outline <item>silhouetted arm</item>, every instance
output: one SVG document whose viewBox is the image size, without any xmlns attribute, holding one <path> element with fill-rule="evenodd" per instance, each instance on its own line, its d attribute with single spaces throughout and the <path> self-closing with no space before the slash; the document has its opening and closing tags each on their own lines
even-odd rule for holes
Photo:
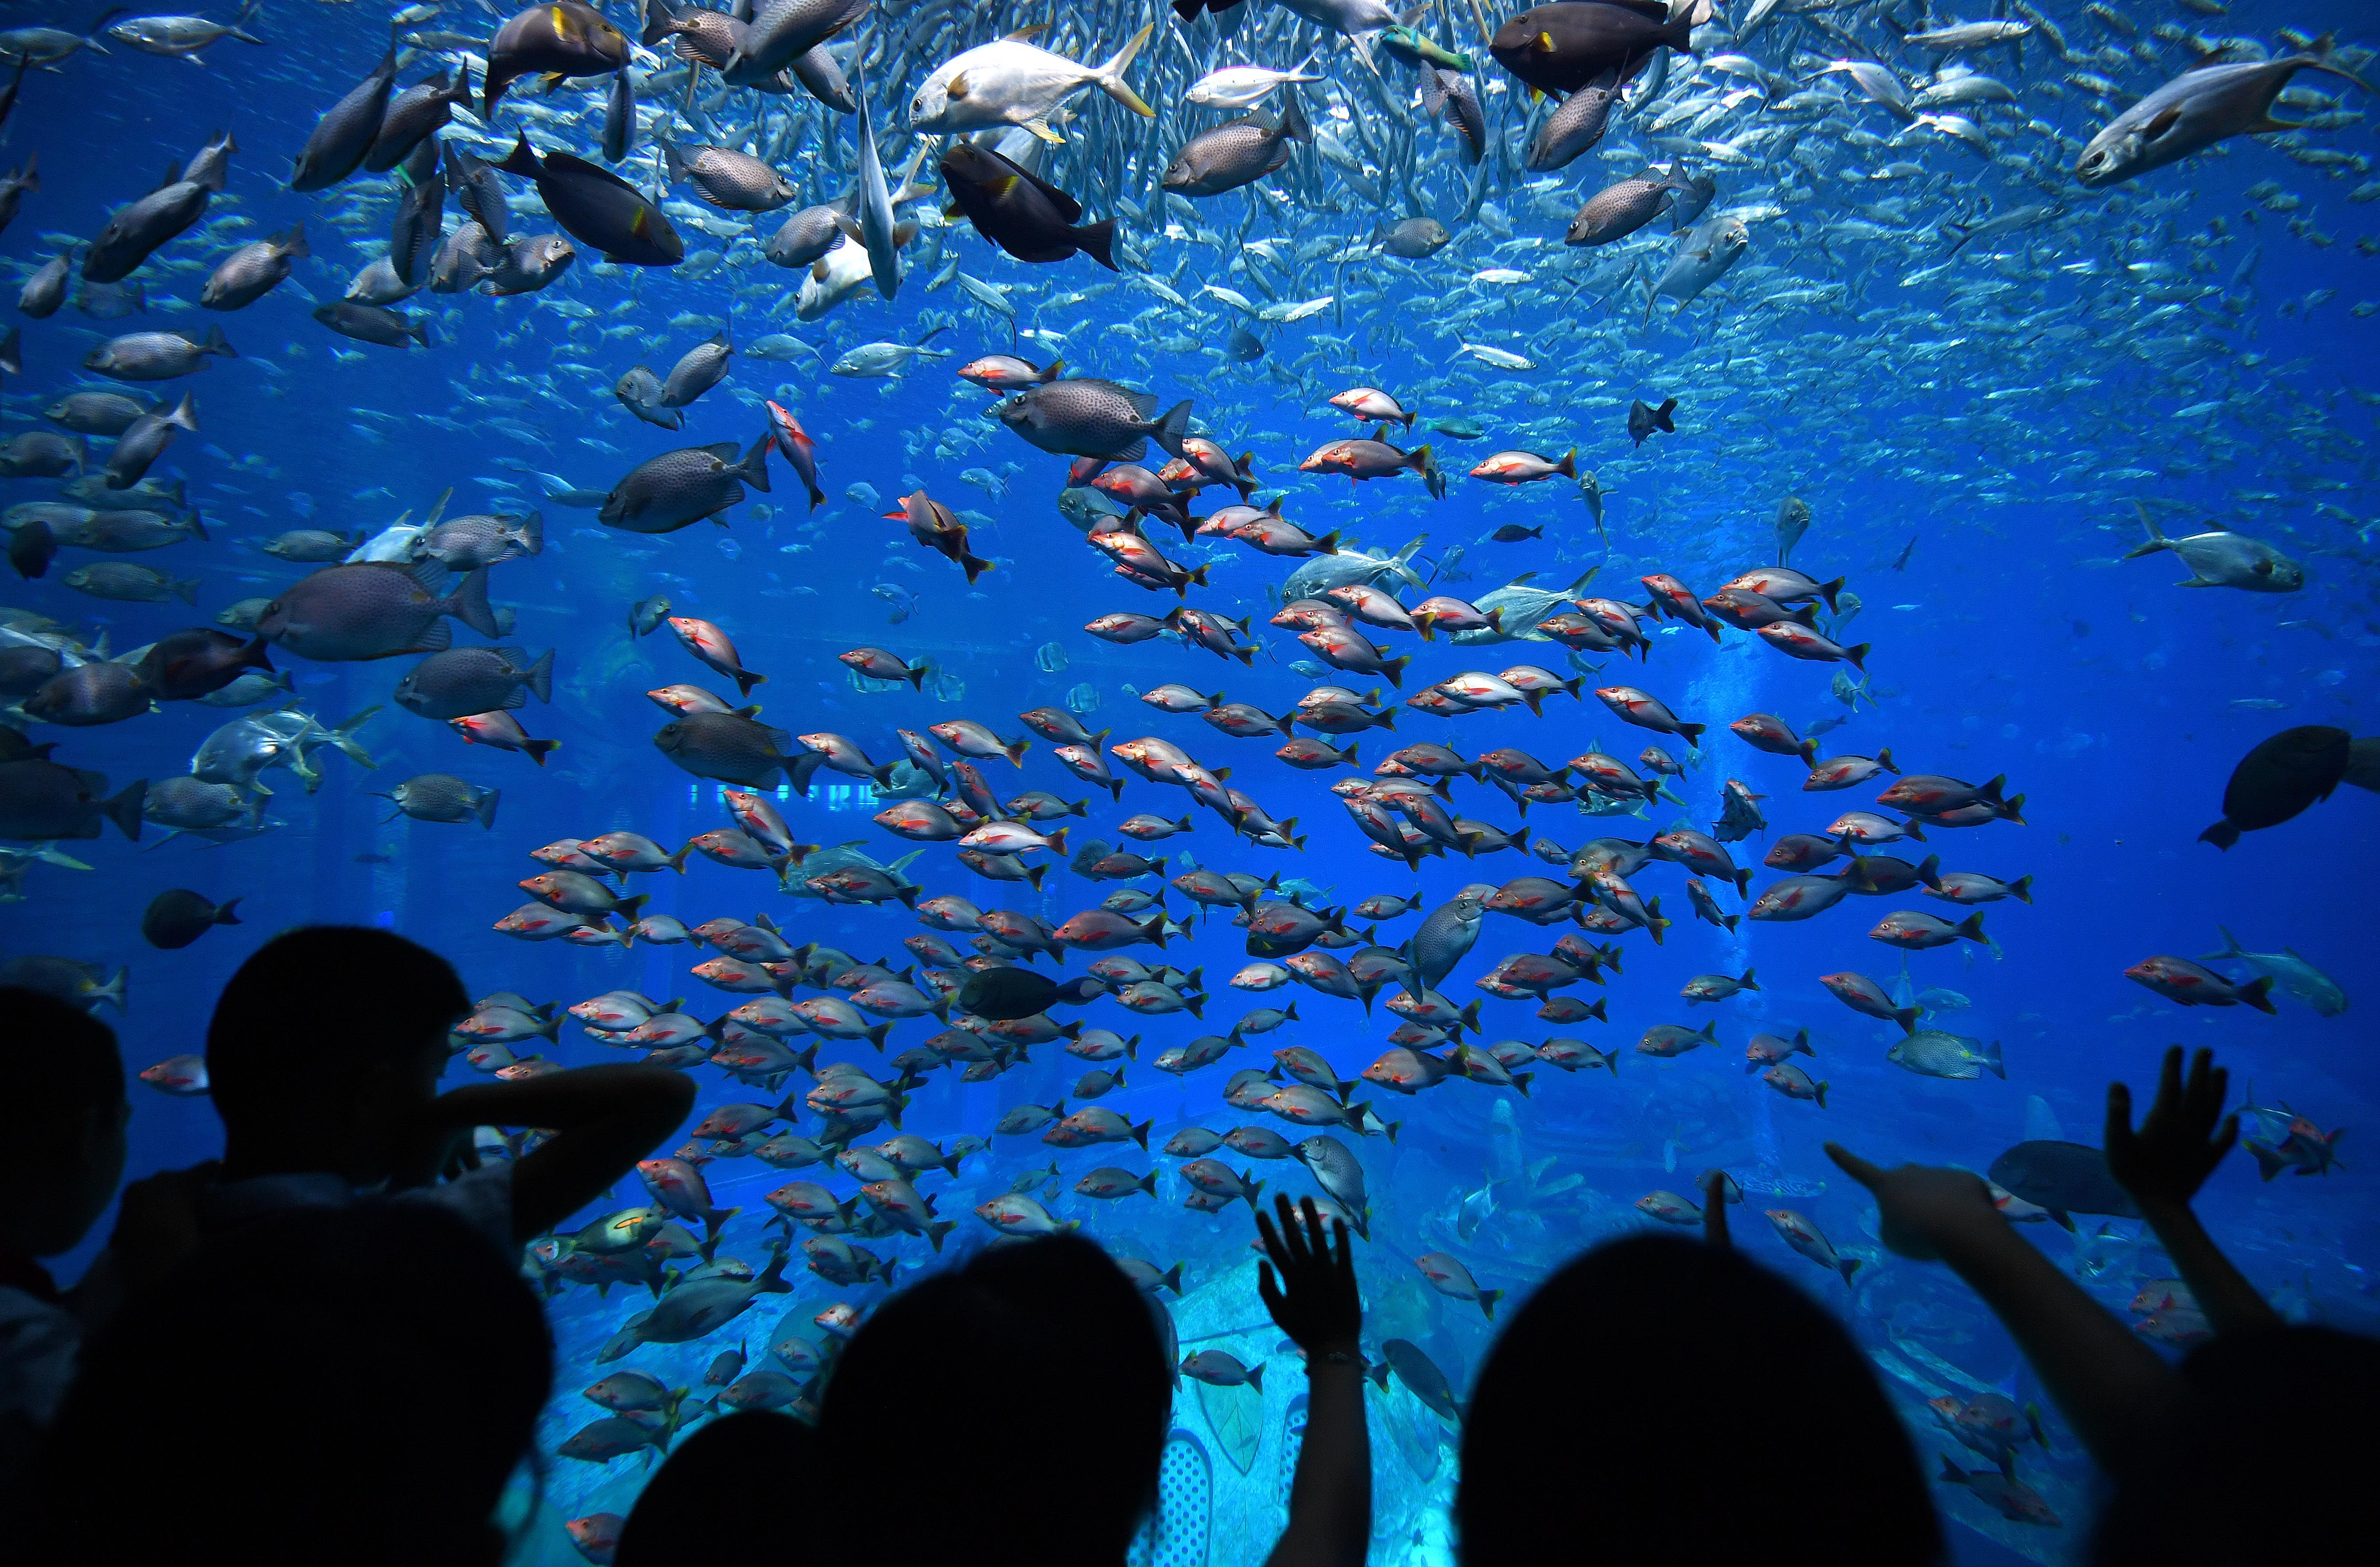
<svg viewBox="0 0 2380 1567">
<path fill-rule="evenodd" d="M 1360 1353 L 1361 1304 L 1353 1271 L 1352 1243 L 1344 1224 L 1334 1220 L 1328 1234 L 1311 1198 L 1302 1201 L 1302 1222 L 1285 1195 L 1277 1197 L 1279 1229 L 1259 1210 L 1256 1219 L 1270 1262 L 1260 1264 L 1259 1293 L 1278 1327 L 1305 1351 L 1309 1382 L 1307 1421 L 1293 1479 L 1288 1524 L 1268 1559 L 1267 1567 L 1364 1567 L 1371 1528 L 1371 1469 Z"/>
<path fill-rule="evenodd" d="M 554 1135 L 518 1160 L 511 1179 L 514 1238 L 525 1244 L 601 1196 L 677 1129 L 692 1108 L 696 1086 L 681 1072 L 636 1063 L 580 1067 L 517 1082 L 469 1085 L 434 1099 L 427 1111 L 431 1124 L 452 1136 L 480 1125 L 544 1128 Z"/>
<path fill-rule="evenodd" d="M 1703 1213 L 1705 1237 L 1707 1244 L 1720 1249 L 1731 1249 L 1725 1197 L 1729 1179 L 1723 1171 L 1714 1170 L 1699 1180 L 1698 1184 L 1706 1198 Z"/>
<path fill-rule="evenodd" d="M 2131 1125 L 2131 1097 L 2127 1084 L 2112 1083 L 2108 1087 L 2104 1145 L 2110 1172 L 2131 1197 L 2170 1257 L 2199 1307 L 2217 1334 L 2279 1326 L 2281 1319 L 2257 1290 L 2217 1247 L 2190 1206 L 2192 1197 L 2237 1141 L 2238 1116 L 2223 1114 L 2228 1073 L 2213 1066 L 2211 1051 L 2198 1051 L 2185 1084 L 2181 1069 L 2182 1048 L 2175 1045 L 2163 1057 L 2156 1097 L 2137 1132 Z"/>
<path fill-rule="evenodd" d="M 1880 1239 L 1892 1251 L 1913 1259 L 1944 1261 L 1985 1301 L 2018 1344 L 2062 1414 L 2102 1467 L 2119 1471 L 2143 1444 L 2180 1387 L 2177 1375 L 2152 1350 L 2013 1229 L 1993 1205 L 1985 1182 L 1968 1171 L 1908 1165 L 1885 1171 L 1829 1142 L 1825 1148 L 1837 1164 L 1876 1195 L 1881 1215 Z"/>
</svg>

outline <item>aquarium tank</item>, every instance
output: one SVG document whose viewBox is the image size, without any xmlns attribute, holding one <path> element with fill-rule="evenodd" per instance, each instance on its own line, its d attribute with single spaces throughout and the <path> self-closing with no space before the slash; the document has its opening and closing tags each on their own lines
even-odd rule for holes
<svg viewBox="0 0 2380 1567">
<path fill-rule="evenodd" d="M 313 921 L 383 926 L 448 954 L 481 1005 L 457 1026 L 448 1085 L 630 1059 L 679 1066 L 700 1091 L 669 1182 L 628 1182 L 523 1256 L 547 1299 L 561 1363 L 517 1559 L 594 1561 L 673 1441 L 723 1409 L 807 1407 L 840 1339 L 893 1288 L 1018 1233 L 1076 1226 L 1136 1270 L 1178 1344 L 1273 1375 L 1179 1384 L 1158 1506 L 1134 1560 L 1168 1567 L 1255 1563 L 1280 1531 L 1304 1423 L 1303 1377 L 1256 1295 L 1252 1209 L 1288 1192 L 1357 1223 L 1378 1562 L 1447 1563 L 1464 1392 L 1510 1306 L 1581 1250 L 1732 1201 L 1735 1244 L 1827 1305 L 1869 1355 L 1931 1474 L 1984 1468 L 1943 1413 L 1985 1394 L 2042 1409 L 2003 1488 L 1933 1488 L 1960 1562 L 2078 1561 L 2095 1502 L 2089 1463 L 1994 1318 L 1948 1271 L 1885 1250 L 1871 1199 L 1821 1148 L 1993 1172 L 2030 1241 L 2167 1354 L 2209 1330 L 2140 1220 L 2028 1178 L 2023 1145 L 2099 1145 L 2108 1083 L 2146 1090 L 2168 1045 L 2215 1049 L 2247 1140 L 2200 1197 L 2215 1236 L 2289 1318 L 2371 1329 L 2380 1221 L 2353 1136 L 2376 1120 L 2364 871 L 2372 857 L 2380 211 L 2370 12 L 2345 0 L 2017 0 L 1969 6 L 1755 0 L 1386 6 L 1378 0 L 553 6 L 268 4 L 190 18 L 20 5 L 0 32 L 6 322 L 0 969 L 98 1008 L 135 1070 L 132 1177 L 217 1153 L 201 1051 L 212 996 L 273 932 Z M 695 1339 L 650 1342 L 638 1325 L 687 1275 L 760 1277 L 785 1282 Z M 624 1367 L 694 1391 L 634 1449 L 573 1439 L 610 1413 L 580 1391 Z M 919 1205 L 862 1197 L 889 1169 Z"/>
</svg>

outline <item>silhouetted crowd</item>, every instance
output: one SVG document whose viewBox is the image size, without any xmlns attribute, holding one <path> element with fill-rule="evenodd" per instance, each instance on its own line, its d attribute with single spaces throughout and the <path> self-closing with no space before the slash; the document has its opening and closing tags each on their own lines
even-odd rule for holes
<svg viewBox="0 0 2380 1567">
<path fill-rule="evenodd" d="M 533 1431 L 552 1390 L 553 1341 L 519 1250 L 606 1193 L 685 1122 L 695 1087 L 681 1072 L 628 1063 L 438 1090 L 467 992 L 445 960 L 387 931 L 322 926 L 280 935 L 238 969 L 212 1014 L 205 1059 L 225 1139 L 221 1159 L 126 1186 L 107 1248 L 69 1292 L 38 1260 L 73 1250 L 118 1194 L 129 1111 L 115 1035 L 81 1007 L 30 990 L 0 990 L 0 1148 L 12 1177 L 0 1241 L 0 1559 L 101 1567 L 174 1561 L 494 1565 L 523 1549 L 517 1476 L 537 1472 Z M 1829 1311 L 1728 1244 L 1729 1180 L 1712 1172 L 1701 1240 L 1647 1233 L 1600 1245 L 1549 1276 L 1503 1324 L 1463 1409 L 1454 1537 L 1464 1567 L 1822 1561 L 1851 1567 L 1926 1567 L 1949 1556 L 1931 1486 L 1952 1481 L 2010 1507 L 2010 1465 L 1926 1469 L 1862 1349 Z M 767 1553 L 804 1561 L 1118 1567 L 1154 1504 L 1177 1379 L 1162 1311 L 1090 1240 L 1003 1240 L 892 1294 L 868 1317 L 805 1403 L 817 1418 L 735 1412 L 696 1423 L 593 1558 L 633 1567 Z M 2152 1350 L 2006 1221 L 1983 1178 L 1955 1168 L 1879 1168 L 1830 1143 L 1829 1155 L 1875 1196 L 1887 1248 L 1952 1269 L 2001 1319 L 2102 1476 L 2089 1557 L 2102 1567 L 2248 1567 L 2375 1559 L 2380 1343 L 2282 1320 L 2211 1242 L 2190 1202 L 2236 1137 L 2221 1070 L 2174 1050 L 2138 1128 L 2123 1085 L 2110 1087 L 2105 1153 L 2216 1334 L 2177 1365 Z M 1285 1526 L 1269 1560 L 1281 1567 L 1360 1567 L 1373 1539 L 1362 1306 L 1345 1227 L 1280 1197 L 1260 1230 L 1259 1295 L 1304 1357 L 1309 1405 Z M 726 1499 L 782 1498 L 781 1532 L 764 1542 L 723 1521 Z M 537 1129 L 534 1139 L 483 1158 L 478 1129 Z M 2017 1415 L 1975 1403 L 1979 1453 Z"/>
</svg>

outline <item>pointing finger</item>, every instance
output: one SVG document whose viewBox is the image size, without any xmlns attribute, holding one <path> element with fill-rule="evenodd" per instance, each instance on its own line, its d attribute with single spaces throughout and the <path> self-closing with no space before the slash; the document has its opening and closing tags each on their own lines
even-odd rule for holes
<svg viewBox="0 0 2380 1567">
<path fill-rule="evenodd" d="M 1822 1145 L 1829 1159 L 1847 1173 L 1871 1190 L 1876 1190 L 1884 1172 L 1880 1168 L 1830 1140 Z"/>
</svg>

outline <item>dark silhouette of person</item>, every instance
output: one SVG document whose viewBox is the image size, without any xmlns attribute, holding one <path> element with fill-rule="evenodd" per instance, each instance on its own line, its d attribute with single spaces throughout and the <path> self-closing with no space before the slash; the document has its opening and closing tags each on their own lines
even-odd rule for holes
<svg viewBox="0 0 2380 1567">
<path fill-rule="evenodd" d="M 966 1265 L 910 1285 L 881 1303 L 840 1355 L 821 1404 L 817 1495 L 835 1500 L 816 1517 L 820 1561 L 973 1561 L 1050 1567 L 1118 1567 L 1155 1496 L 1159 1464 L 1169 1429 L 1172 1381 L 1151 1305 L 1099 1245 L 1072 1234 L 992 1245 Z"/>
<path fill-rule="evenodd" d="M 668 1459 L 645 1485 L 620 1532 L 612 1567 L 667 1567 L 671 1563 L 695 1561 L 707 1554 L 717 1526 L 721 1488 L 761 1480 L 790 1492 L 808 1489 L 820 1452 L 818 1433 L 802 1420 L 771 1411 L 742 1411 L 708 1422 L 677 1443 Z"/>
<path fill-rule="evenodd" d="M 1944 1547 L 1924 1472 L 1866 1358 L 1829 1313 L 1789 1282 L 1726 1246 L 1650 1234 L 1616 1241 L 1584 1255 L 1549 1278 L 1509 1320 L 1479 1372 L 1466 1415 L 1455 1517 L 1463 1567 L 1535 1567 L 1552 1559 L 1658 1564 L 1749 1562 L 1804 1555 L 1838 1567 L 1934 1567 Z"/>
<path fill-rule="evenodd" d="M 117 1042 L 112 1029 L 80 1007 L 34 990 L 8 987 L 0 996 L 0 1166 L 9 1171 L 10 1199 L 0 1207 L 0 1497 L 14 1492 L 39 1432 L 50 1421 L 73 1378 L 85 1318 L 38 1259 L 67 1253 L 80 1242 L 114 1195 L 128 1158 L 125 1130 L 129 1112 Z"/>
<path fill-rule="evenodd" d="M 530 1451 L 536 1421 L 551 1391 L 552 1343 L 538 1300 L 511 1256 L 439 1204 L 388 1202 L 290 1209 L 215 1235 L 151 1288 L 136 1293 L 86 1347 L 81 1370 L 35 1464 L 30 1526 L 10 1541 L 15 1561 L 113 1567 L 172 1561 L 285 1567 L 336 1561 L 354 1567 L 497 1567 L 512 1543 L 493 1521 L 507 1484 Z"/>
<path fill-rule="evenodd" d="M 2273 1326 L 2224 1332 L 2192 1353 L 2179 1367 L 2180 1394 L 2121 1476 L 2096 1524 L 2092 1553 L 2093 1567 L 2300 1567 L 2301 1563 L 2367 1561 L 2380 1537 L 2380 1498 L 2370 1483 L 2380 1455 L 2369 1412 L 2380 1404 L 2380 1341 L 2327 1328 Z"/>
<path fill-rule="evenodd" d="M 449 1060 L 448 1031 L 471 1005 L 460 980 L 444 958 L 396 934 L 366 927 L 314 926 L 282 933 L 249 957 L 225 988 L 209 1025 L 205 1058 L 226 1142 L 219 1179 L 205 1192 L 201 1213 L 211 1229 L 296 1206 L 344 1204 L 382 1192 L 447 1205 L 494 1241 L 518 1244 L 541 1233 L 606 1191 L 682 1124 L 694 1098 L 694 1083 L 680 1072 L 636 1063 L 587 1066 L 520 1081 L 472 1084 L 440 1094 L 436 1086 Z M 552 1134 L 519 1159 L 478 1163 L 471 1136 L 480 1126 L 544 1128 Z"/>
</svg>

